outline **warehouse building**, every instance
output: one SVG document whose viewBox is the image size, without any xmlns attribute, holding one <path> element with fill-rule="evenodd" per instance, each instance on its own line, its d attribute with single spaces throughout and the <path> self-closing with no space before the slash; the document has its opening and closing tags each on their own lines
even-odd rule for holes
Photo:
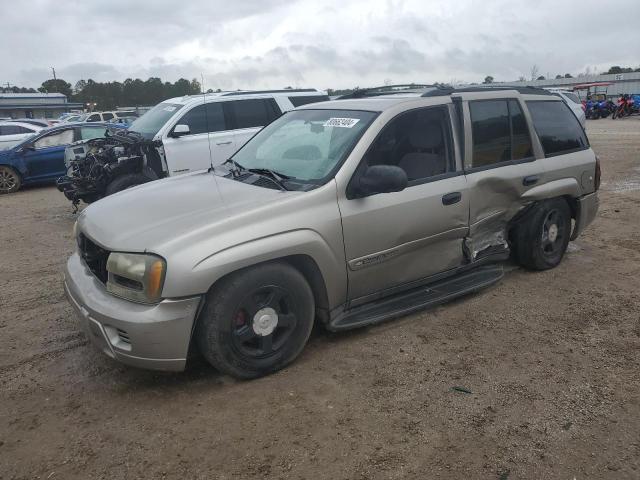
<svg viewBox="0 0 640 480">
<path fill-rule="evenodd" d="M 606 95 L 610 98 L 616 98 L 622 94 L 640 94 L 640 72 L 634 72 L 632 73 L 611 74 L 597 75 L 584 75 L 574 78 L 564 78 L 529 81 L 507 82 L 495 82 L 494 85 L 517 86 L 533 86 L 543 88 L 548 88 L 552 87 L 561 88 L 572 90 L 577 86 L 592 83 L 612 83 L 606 86 Z M 605 87 L 600 87 L 597 92 L 605 91 Z M 582 90 L 583 97 L 586 90 Z"/>
<path fill-rule="evenodd" d="M 68 102 L 67 98 L 64 94 L 58 93 L 0 93 L 0 118 L 11 118 L 15 119 L 24 118 L 41 118 L 54 119 L 59 117 L 63 113 L 73 110 L 82 110 L 84 104 Z"/>
</svg>

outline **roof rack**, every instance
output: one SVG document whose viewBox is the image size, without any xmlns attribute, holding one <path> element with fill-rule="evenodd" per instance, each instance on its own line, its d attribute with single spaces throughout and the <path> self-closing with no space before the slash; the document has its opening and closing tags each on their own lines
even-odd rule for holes
<svg viewBox="0 0 640 480">
<path fill-rule="evenodd" d="M 338 99 L 352 99 L 377 96 L 398 94 L 411 93 L 417 93 L 426 89 L 435 89 L 442 88 L 438 85 L 418 84 L 408 84 L 388 85 L 362 89 L 357 89 L 350 93 L 338 97 Z"/>
<path fill-rule="evenodd" d="M 251 94 L 258 94 L 281 93 L 289 93 L 312 92 L 320 92 L 316 89 L 311 88 L 307 89 L 289 89 L 269 90 L 249 91 L 247 90 L 243 91 L 239 91 L 227 92 L 221 93 L 221 96 L 233 96 Z"/>
<path fill-rule="evenodd" d="M 455 93 L 480 92 L 487 91 L 517 91 L 524 94 L 553 95 L 552 93 L 539 87 L 525 86 L 507 86 L 487 85 L 485 86 L 478 86 L 458 88 L 448 87 L 444 87 L 426 92 L 421 95 L 422 97 L 445 96 Z"/>
</svg>

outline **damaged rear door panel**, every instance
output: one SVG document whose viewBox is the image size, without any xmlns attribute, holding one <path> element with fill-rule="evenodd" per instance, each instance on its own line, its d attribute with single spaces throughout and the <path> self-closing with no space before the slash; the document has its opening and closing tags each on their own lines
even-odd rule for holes
<svg viewBox="0 0 640 480">
<path fill-rule="evenodd" d="M 470 261 L 475 261 L 486 255 L 508 251 L 508 224 L 526 204 L 532 201 L 524 195 L 528 190 L 546 181 L 543 163 L 538 159 L 542 157 L 540 145 L 528 119 L 528 114 L 519 96 L 505 96 L 505 92 L 483 92 L 482 95 L 471 93 L 461 93 L 465 126 L 464 166 L 470 194 L 469 235 L 465 242 L 466 254 Z"/>
</svg>

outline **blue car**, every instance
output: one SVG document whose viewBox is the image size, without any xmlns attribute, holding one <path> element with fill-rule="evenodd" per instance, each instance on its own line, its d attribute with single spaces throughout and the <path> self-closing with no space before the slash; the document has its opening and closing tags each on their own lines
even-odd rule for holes
<svg viewBox="0 0 640 480">
<path fill-rule="evenodd" d="M 22 185 L 52 181 L 67 173 L 64 160 L 65 148 L 71 143 L 81 140 L 87 140 L 104 136 L 107 129 L 124 128 L 119 124 L 96 123 L 83 123 L 81 124 L 64 124 L 43 130 L 11 148 L 0 152 L 0 193 L 12 193 L 18 191 Z"/>
</svg>

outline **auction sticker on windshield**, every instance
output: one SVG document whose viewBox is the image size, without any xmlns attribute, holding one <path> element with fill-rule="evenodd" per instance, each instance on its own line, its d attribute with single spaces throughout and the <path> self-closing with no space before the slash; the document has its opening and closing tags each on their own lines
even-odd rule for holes
<svg viewBox="0 0 640 480">
<path fill-rule="evenodd" d="M 359 122 L 360 119 L 354 118 L 329 118 L 322 126 L 329 127 L 352 128 L 355 124 Z"/>
</svg>

